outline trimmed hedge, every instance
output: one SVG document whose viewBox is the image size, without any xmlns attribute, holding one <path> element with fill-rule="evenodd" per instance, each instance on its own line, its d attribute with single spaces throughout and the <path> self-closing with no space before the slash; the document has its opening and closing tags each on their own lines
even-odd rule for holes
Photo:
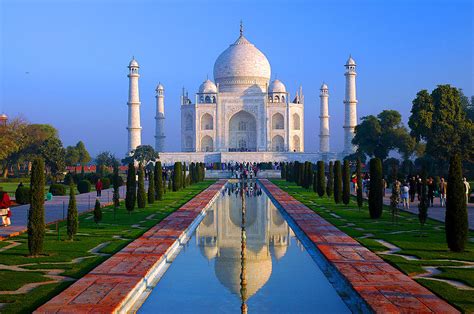
<svg viewBox="0 0 474 314">
<path fill-rule="evenodd" d="M 109 189 L 111 185 L 111 181 L 109 177 L 104 177 L 102 178 L 101 179 L 101 180 L 103 187 L 102 189 L 105 190 L 105 189 Z"/>
<path fill-rule="evenodd" d="M 29 204 L 30 202 L 30 198 L 31 194 L 30 189 L 31 188 L 24 186 L 17 188 L 15 194 L 15 199 L 16 203 L 23 205 L 24 204 Z"/>
<path fill-rule="evenodd" d="M 82 180 L 78 182 L 77 188 L 80 194 L 87 193 L 91 191 L 91 185 L 90 181 L 86 180 Z"/>
<path fill-rule="evenodd" d="M 66 186 L 62 184 L 54 183 L 56 184 L 51 184 L 49 191 L 52 195 L 57 196 L 62 196 L 66 195 Z"/>
</svg>

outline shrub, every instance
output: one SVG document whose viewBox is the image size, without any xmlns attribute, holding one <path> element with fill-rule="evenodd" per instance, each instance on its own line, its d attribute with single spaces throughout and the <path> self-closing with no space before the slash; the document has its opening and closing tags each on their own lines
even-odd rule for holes
<svg viewBox="0 0 474 314">
<path fill-rule="evenodd" d="M 371 219 L 376 219 L 380 218 L 382 214 L 383 204 L 383 184 L 382 163 L 379 158 L 372 158 L 370 161 L 370 172 L 369 205 L 369 211 Z"/>
<path fill-rule="evenodd" d="M 446 199 L 445 230 L 447 243 L 450 250 L 456 252 L 460 252 L 464 251 L 468 236 L 468 220 L 464 186 L 462 179 L 462 168 L 460 156 L 455 153 L 450 159 L 449 171 L 447 188 Z"/>
<path fill-rule="evenodd" d="M 66 195 L 66 187 L 65 185 L 56 183 L 57 184 L 51 184 L 50 187 L 49 191 L 52 195 L 57 196 L 61 196 Z"/>
<path fill-rule="evenodd" d="M 127 211 L 130 213 L 134 210 L 137 196 L 136 193 L 136 181 L 135 168 L 133 162 L 128 164 L 128 170 L 126 186 L 126 195 L 125 202 Z"/>
<path fill-rule="evenodd" d="M 183 163 L 182 169 L 183 171 L 181 184 L 182 188 L 185 188 L 187 186 L 186 181 L 186 163 Z"/>
<path fill-rule="evenodd" d="M 154 173 L 155 172 L 151 171 L 149 173 L 149 183 L 147 196 L 148 202 L 149 204 L 153 204 L 155 200 L 155 186 Z"/>
<path fill-rule="evenodd" d="M 313 188 L 313 192 L 318 193 L 317 189 L 318 187 L 318 173 L 313 173 L 313 182 L 312 184 Z"/>
<path fill-rule="evenodd" d="M 363 188 L 361 168 L 361 162 L 359 158 L 357 160 L 356 170 L 357 184 L 357 202 L 359 209 L 360 210 L 363 205 Z"/>
<path fill-rule="evenodd" d="M 97 225 L 102 219 L 102 214 L 101 205 L 99 199 L 96 199 L 93 215 L 94 219 L 94 221 Z"/>
<path fill-rule="evenodd" d="M 331 161 L 329 162 L 328 171 L 328 179 L 326 189 L 326 193 L 328 197 L 331 197 L 333 195 L 334 179 L 334 171 L 333 162 Z"/>
<path fill-rule="evenodd" d="M 342 198 L 342 175 L 341 162 L 338 160 L 336 160 L 334 166 L 334 200 L 336 204 L 340 203 Z"/>
<path fill-rule="evenodd" d="M 342 194 L 342 200 L 345 205 L 348 205 L 350 201 L 350 178 L 351 180 L 350 169 L 349 160 L 345 159 L 343 163 L 343 167 Z"/>
<path fill-rule="evenodd" d="M 175 162 L 174 166 L 173 177 L 173 182 L 172 189 L 173 191 L 177 191 L 181 189 L 182 185 L 181 183 L 182 177 L 182 166 L 181 162 Z"/>
<path fill-rule="evenodd" d="M 36 256 L 42 253 L 44 240 L 45 230 L 44 194 L 45 180 L 44 171 L 45 165 L 43 159 L 39 158 L 33 161 L 31 173 L 30 190 L 31 195 L 30 202 L 31 204 L 28 213 L 28 246 L 30 255 Z"/>
<path fill-rule="evenodd" d="M 67 185 L 73 184 L 77 182 L 77 176 L 70 172 L 68 172 L 65 176 L 64 180 L 64 184 Z"/>
<path fill-rule="evenodd" d="M 80 194 L 87 193 L 91 191 L 91 185 L 90 181 L 86 180 L 82 180 L 78 182 L 77 188 Z"/>
<path fill-rule="evenodd" d="M 140 164 L 138 170 L 138 181 L 137 200 L 137 207 L 140 208 L 145 208 L 146 206 L 146 195 L 144 179 L 144 170 L 143 165 Z"/>
<path fill-rule="evenodd" d="M 326 182 L 325 177 L 325 165 L 323 160 L 317 162 L 317 185 L 316 189 L 319 196 L 322 197 L 324 196 Z"/>
<path fill-rule="evenodd" d="M 25 186 L 23 186 L 17 188 L 15 194 L 15 202 L 19 204 L 29 204 L 30 202 L 30 198 L 31 194 L 30 192 L 30 188 Z"/>
<path fill-rule="evenodd" d="M 162 169 L 161 162 L 157 161 L 155 164 L 154 172 L 155 188 L 156 199 L 158 200 L 162 200 L 164 192 Z"/>
<path fill-rule="evenodd" d="M 69 240 L 73 240 L 75 235 L 76 235 L 78 228 L 78 215 L 76 201 L 74 185 L 70 185 L 70 189 L 69 200 L 67 215 L 67 232 Z"/>
<path fill-rule="evenodd" d="M 110 178 L 106 177 L 102 177 L 104 178 L 101 178 L 101 180 L 103 187 L 104 191 L 106 189 L 109 189 L 111 185 L 111 181 Z"/>
<path fill-rule="evenodd" d="M 280 169 L 281 175 L 281 179 L 286 179 L 286 163 L 282 162 L 281 164 L 280 162 Z"/>
</svg>

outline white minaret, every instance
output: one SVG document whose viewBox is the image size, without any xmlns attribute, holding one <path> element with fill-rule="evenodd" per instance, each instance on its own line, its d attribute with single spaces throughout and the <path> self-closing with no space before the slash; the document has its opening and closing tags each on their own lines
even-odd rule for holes
<svg viewBox="0 0 474 314">
<path fill-rule="evenodd" d="M 329 140 L 330 136 L 329 127 L 329 121 L 328 98 L 329 96 L 328 91 L 328 87 L 324 82 L 320 89 L 320 134 L 319 133 L 320 141 L 320 152 L 325 153 L 329 152 L 330 148 Z"/>
<path fill-rule="evenodd" d="M 139 66 L 134 57 L 130 62 L 128 67 L 129 71 L 128 78 L 129 76 L 129 95 L 127 104 L 129 108 L 128 115 L 128 154 L 138 146 L 141 145 L 141 136 L 140 113 L 140 105 L 138 81 L 139 77 L 140 76 L 138 72 Z"/>
<path fill-rule="evenodd" d="M 164 152 L 165 141 L 164 124 L 165 117 L 164 110 L 164 89 L 163 84 L 159 83 L 156 89 L 156 114 L 155 118 L 156 122 L 155 143 L 155 152 Z"/>
<path fill-rule="evenodd" d="M 354 131 L 357 124 L 357 109 L 356 86 L 356 71 L 355 73 L 356 64 L 353 58 L 350 56 L 345 65 L 346 70 L 345 74 L 346 80 L 345 93 L 345 97 L 344 102 L 345 106 L 344 133 L 344 147 L 343 154 L 348 155 L 354 153 L 355 149 L 353 143 L 352 145 L 352 140 L 354 136 Z"/>
</svg>

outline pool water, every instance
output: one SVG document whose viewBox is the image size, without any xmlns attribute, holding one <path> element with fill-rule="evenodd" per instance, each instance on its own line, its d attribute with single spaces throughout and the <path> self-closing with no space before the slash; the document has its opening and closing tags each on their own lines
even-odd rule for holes
<svg viewBox="0 0 474 314">
<path fill-rule="evenodd" d="M 190 239 L 145 300 L 138 312 L 143 313 L 240 313 L 244 312 L 259 313 L 346 313 L 351 311 L 335 289 L 296 236 L 291 228 L 267 195 L 253 182 L 244 189 L 246 208 L 242 215 L 242 199 L 238 183 L 228 185 L 209 209 Z"/>
</svg>

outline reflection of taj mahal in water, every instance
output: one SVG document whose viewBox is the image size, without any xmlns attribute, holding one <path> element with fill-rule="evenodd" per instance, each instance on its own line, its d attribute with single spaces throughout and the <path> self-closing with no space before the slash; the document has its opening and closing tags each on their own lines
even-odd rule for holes
<svg viewBox="0 0 474 314">
<path fill-rule="evenodd" d="M 196 240 L 203 256 L 210 260 L 215 258 L 215 274 L 219 281 L 232 293 L 239 295 L 241 287 L 241 220 L 242 216 L 240 195 L 233 194 L 228 197 L 219 198 L 213 206 L 208 210 L 204 219 L 196 230 Z M 266 284 L 272 274 L 272 256 L 278 260 L 284 256 L 290 243 L 290 238 L 293 234 L 287 223 L 268 197 L 246 197 L 246 243 L 247 297 L 250 297 Z"/>
<path fill-rule="evenodd" d="M 156 116 L 155 149 L 159 152 L 161 161 L 189 161 L 220 162 L 237 161 L 255 161 L 285 161 L 335 158 L 338 154 L 330 151 L 329 102 L 329 87 L 323 83 L 320 89 L 320 112 L 319 116 L 320 128 L 319 136 L 320 142 L 318 152 L 304 155 L 304 96 L 301 87 L 294 95 L 290 95 L 282 81 L 276 79 L 271 82 L 271 66 L 266 56 L 244 36 L 241 24 L 240 35 L 236 41 L 220 54 L 215 62 L 213 71 L 214 82 L 208 79 L 201 84 L 192 100 L 184 90 L 181 99 L 181 153 L 165 153 L 165 120 L 164 87 L 160 82 L 156 89 Z M 357 122 L 356 77 L 356 63 L 350 56 L 345 65 L 346 84 L 345 89 L 344 149 L 342 155 L 353 153 L 354 148 L 351 142 Z M 128 152 L 141 144 L 141 134 L 138 62 L 134 58 L 129 65 L 129 89 Z M 242 152 L 253 153 L 242 158 Z"/>
</svg>

